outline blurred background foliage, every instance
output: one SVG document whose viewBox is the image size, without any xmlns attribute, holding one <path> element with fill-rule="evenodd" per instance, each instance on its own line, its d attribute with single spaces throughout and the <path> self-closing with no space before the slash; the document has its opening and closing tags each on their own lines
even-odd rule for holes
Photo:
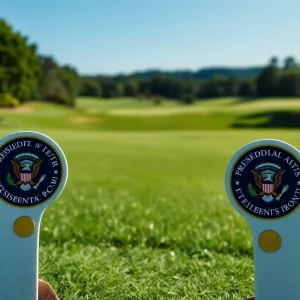
<svg viewBox="0 0 300 300">
<path fill-rule="evenodd" d="M 153 70 L 126 75 L 108 76 L 103 75 L 89 76 L 80 75 L 74 67 L 68 65 L 60 66 L 53 57 L 39 55 L 37 45 L 28 43 L 28 38 L 13 29 L 4 19 L 0 19 L 0 94 L 9 94 L 13 97 L 2 96 L 0 106 L 17 106 L 16 98 L 21 103 L 26 101 L 41 100 L 73 107 L 77 96 L 86 96 L 106 98 L 129 97 L 134 97 L 142 100 L 155 98 L 155 104 L 160 104 L 161 99 L 171 99 L 182 103 L 189 104 L 202 99 L 233 96 L 240 96 L 245 98 L 282 96 L 287 97 L 300 97 L 300 66 L 294 57 L 286 57 L 280 67 L 278 57 L 272 57 L 266 67 L 246 68 L 219 68 L 203 69 L 195 72 L 189 71 L 182 71 L 164 72 L 157 70 Z"/>
</svg>

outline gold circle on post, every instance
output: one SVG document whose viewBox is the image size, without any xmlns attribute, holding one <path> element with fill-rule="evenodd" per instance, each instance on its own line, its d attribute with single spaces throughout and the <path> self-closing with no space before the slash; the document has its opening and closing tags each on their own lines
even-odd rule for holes
<svg viewBox="0 0 300 300">
<path fill-rule="evenodd" d="M 14 231 L 18 236 L 23 237 L 28 237 L 33 234 L 33 233 L 35 229 L 35 224 L 33 220 L 29 217 L 24 216 L 19 218 L 15 221 L 13 228 L 14 226 Z"/>
<path fill-rule="evenodd" d="M 261 233 L 258 240 L 260 246 L 263 251 L 271 253 L 275 252 L 279 250 L 281 246 L 281 239 L 280 235 L 277 232 L 269 230 Z"/>
</svg>

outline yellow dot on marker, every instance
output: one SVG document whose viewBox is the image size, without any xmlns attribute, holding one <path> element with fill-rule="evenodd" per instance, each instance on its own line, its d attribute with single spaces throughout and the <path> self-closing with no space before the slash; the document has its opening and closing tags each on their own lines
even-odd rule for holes
<svg viewBox="0 0 300 300">
<path fill-rule="evenodd" d="M 29 217 L 24 216 L 17 219 L 14 224 L 14 231 L 18 236 L 23 237 L 29 237 L 33 233 L 35 228 L 35 224 L 33 220 Z"/>
<path fill-rule="evenodd" d="M 273 231 L 263 231 L 259 237 L 259 244 L 262 250 L 263 250 L 266 252 L 272 253 L 277 251 L 281 246 L 281 238 L 279 234 L 277 232 Z"/>
</svg>

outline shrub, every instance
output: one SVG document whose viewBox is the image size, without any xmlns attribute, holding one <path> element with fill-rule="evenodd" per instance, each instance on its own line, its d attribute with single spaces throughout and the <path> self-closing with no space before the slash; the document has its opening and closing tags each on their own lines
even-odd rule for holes
<svg viewBox="0 0 300 300">
<path fill-rule="evenodd" d="M 71 97 L 66 88 L 62 83 L 62 82 L 58 80 L 54 80 L 54 81 L 49 82 L 47 86 L 47 89 L 45 89 L 45 93 L 44 100 L 61 105 L 74 106 L 75 98 L 71 98 Z"/>
<path fill-rule="evenodd" d="M 183 103 L 186 104 L 191 104 L 195 102 L 195 98 L 193 96 L 189 95 L 188 96 L 184 96 L 183 99 Z"/>
<path fill-rule="evenodd" d="M 156 96 L 153 101 L 154 105 L 160 105 L 163 101 L 163 99 L 161 97 L 157 96 Z"/>
<path fill-rule="evenodd" d="M 12 96 L 11 94 L 7 93 L 0 93 L 0 107 L 7 107 L 12 108 L 16 107 L 20 105 L 20 101 Z"/>
</svg>

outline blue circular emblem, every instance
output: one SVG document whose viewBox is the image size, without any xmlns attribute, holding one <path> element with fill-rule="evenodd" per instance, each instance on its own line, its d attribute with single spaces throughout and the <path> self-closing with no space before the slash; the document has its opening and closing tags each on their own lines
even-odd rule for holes
<svg viewBox="0 0 300 300">
<path fill-rule="evenodd" d="M 293 153 L 282 147 L 273 145 L 262 145 L 248 149 L 237 158 L 234 163 L 230 173 L 230 184 L 231 196 L 237 204 L 242 210 L 255 217 L 263 219 L 274 219 L 283 217 L 294 211 L 298 206 L 300 198 L 300 167 L 298 159 Z"/>
<path fill-rule="evenodd" d="M 14 138 L 4 143 L 0 148 L 0 198 L 9 204 L 20 207 L 30 207 L 38 205 L 50 199 L 60 186 L 64 171 L 63 168 L 61 158 L 53 146 L 40 138 L 31 136 L 24 136 Z"/>
</svg>

